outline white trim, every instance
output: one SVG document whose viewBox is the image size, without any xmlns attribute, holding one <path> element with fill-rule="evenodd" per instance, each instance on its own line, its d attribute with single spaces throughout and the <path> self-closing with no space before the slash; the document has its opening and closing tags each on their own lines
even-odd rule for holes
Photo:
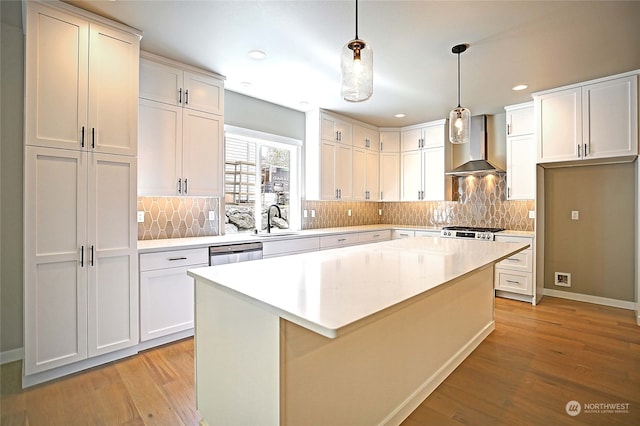
<svg viewBox="0 0 640 426">
<path fill-rule="evenodd" d="M 24 357 L 24 348 L 16 348 L 8 351 L 0 352 L 0 365 L 16 361 L 22 360 Z"/>
<path fill-rule="evenodd" d="M 224 127 L 225 137 L 240 137 L 244 139 L 251 139 L 255 142 L 258 142 L 264 144 L 265 141 L 270 142 L 274 142 L 301 147 L 302 145 L 302 141 L 298 139 L 288 137 L 259 131 L 250 129 L 243 128 L 225 124 Z"/>
<path fill-rule="evenodd" d="M 635 302 L 621 300 L 602 297 L 578 293 L 574 293 L 544 288 L 544 295 L 554 297 L 602 305 L 637 311 L 637 303 Z"/>
</svg>

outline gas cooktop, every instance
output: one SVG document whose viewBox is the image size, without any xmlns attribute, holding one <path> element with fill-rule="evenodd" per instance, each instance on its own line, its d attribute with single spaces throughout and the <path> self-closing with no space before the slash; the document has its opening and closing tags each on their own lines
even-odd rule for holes
<svg viewBox="0 0 640 426">
<path fill-rule="evenodd" d="M 445 226 L 441 231 L 441 236 L 449 238 L 465 238 L 485 240 L 491 241 L 495 240 L 495 234 L 504 230 L 504 228 L 475 227 L 461 226 Z"/>
</svg>

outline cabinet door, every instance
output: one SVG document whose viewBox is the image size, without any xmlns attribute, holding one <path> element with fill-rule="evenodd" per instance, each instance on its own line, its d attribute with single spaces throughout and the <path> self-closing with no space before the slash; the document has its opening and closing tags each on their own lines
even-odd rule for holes
<svg viewBox="0 0 640 426">
<path fill-rule="evenodd" d="M 352 145 L 353 141 L 353 137 L 352 132 L 353 134 L 352 124 L 345 121 L 337 120 L 335 122 L 335 127 L 338 133 L 339 137 L 338 141 L 343 144 Z"/>
<path fill-rule="evenodd" d="M 367 192 L 367 199 L 369 200 L 378 201 L 380 193 L 379 190 L 379 152 L 367 151 L 366 154 L 366 181 L 365 188 Z"/>
<path fill-rule="evenodd" d="M 380 152 L 400 152 L 400 131 L 383 131 L 379 133 L 380 141 Z"/>
<path fill-rule="evenodd" d="M 24 286 L 24 313 L 25 351 L 24 368 L 27 375 L 58 367 L 87 358 L 87 279 L 88 259 L 86 211 L 87 177 L 86 152 L 32 147 L 27 146 L 25 150 L 25 216 L 24 263 L 25 267 Z"/>
<path fill-rule="evenodd" d="M 366 200 L 367 182 L 367 178 L 366 174 L 367 170 L 367 151 L 363 148 L 353 148 L 352 179 L 352 184 L 353 200 Z"/>
<path fill-rule="evenodd" d="M 139 100 L 139 150 L 141 154 L 139 158 L 138 181 L 138 193 L 142 196 L 177 196 L 178 181 L 182 176 L 182 136 L 183 128 L 182 107 L 143 99 Z"/>
<path fill-rule="evenodd" d="M 90 27 L 89 95 L 88 120 L 87 134 L 91 142 L 91 148 L 98 152 L 136 156 L 138 145 L 138 91 L 139 59 L 139 40 L 137 36 L 92 23 Z"/>
<path fill-rule="evenodd" d="M 445 142 L 445 132 L 444 121 L 425 127 L 423 130 L 423 136 L 424 140 L 423 145 L 424 148 L 436 147 L 440 147 L 444 146 Z"/>
<path fill-rule="evenodd" d="M 336 179 L 336 144 L 332 142 L 325 141 L 321 141 L 320 162 L 320 166 L 321 200 L 333 200 L 338 198 L 337 192 Z"/>
<path fill-rule="evenodd" d="M 415 151 L 403 152 L 401 155 L 401 201 L 416 201 L 421 199 L 422 183 L 422 151 L 420 150 Z"/>
<path fill-rule="evenodd" d="M 423 163 L 424 170 L 423 175 L 424 200 L 433 201 L 440 201 L 445 199 L 445 179 L 444 156 L 444 146 L 439 147 L 424 149 L 423 156 L 424 156 Z"/>
<path fill-rule="evenodd" d="M 82 132 L 87 130 L 88 47 L 89 33 L 89 26 L 86 21 L 74 16 L 33 3 L 26 3 L 28 12 L 25 60 L 25 144 L 56 148 L 81 149 Z"/>
<path fill-rule="evenodd" d="M 139 97 L 145 99 L 156 101 L 175 106 L 181 106 L 183 101 L 183 71 L 177 68 L 162 64 L 142 58 L 140 61 L 140 82 Z"/>
<path fill-rule="evenodd" d="M 191 268 L 209 265 L 189 265 L 191 266 L 140 272 L 140 340 L 145 341 L 164 336 L 181 331 L 194 328 L 194 280 L 186 275 L 186 271 Z"/>
<path fill-rule="evenodd" d="M 634 155 L 638 155 L 638 146 L 637 75 L 616 79 L 586 86 L 583 88 L 582 95 L 583 117 L 584 158 L 603 158 Z"/>
<path fill-rule="evenodd" d="M 400 153 L 392 153 L 382 152 L 380 155 L 380 201 L 400 201 Z"/>
<path fill-rule="evenodd" d="M 320 129 L 321 135 L 321 139 L 331 141 L 338 141 L 338 135 L 336 127 L 335 122 L 331 117 L 327 117 L 323 115 L 321 118 L 321 125 Z"/>
<path fill-rule="evenodd" d="M 184 107 L 200 111 L 221 115 L 224 110 L 223 100 L 224 102 L 223 81 L 209 76 L 185 71 L 184 74 Z"/>
<path fill-rule="evenodd" d="M 423 136 L 422 129 L 413 129 L 409 130 L 401 131 L 401 151 L 403 152 L 420 149 L 422 145 L 422 140 Z"/>
<path fill-rule="evenodd" d="M 524 135 L 526 136 L 512 137 L 507 138 L 507 174 L 506 178 L 507 184 L 507 199 L 511 200 L 530 199 L 535 199 L 535 182 L 536 178 L 535 151 L 535 135 Z"/>
<path fill-rule="evenodd" d="M 529 106 L 521 106 L 514 108 L 508 108 L 506 114 L 507 136 L 517 136 L 535 133 L 534 109 L 532 102 Z"/>
<path fill-rule="evenodd" d="M 222 196 L 222 162 L 223 154 L 222 150 L 223 130 L 224 123 L 221 116 L 184 108 L 183 113 L 183 179 L 182 194 L 193 196 Z"/>
<path fill-rule="evenodd" d="M 536 115 L 538 131 L 538 162 L 546 162 L 569 161 L 579 159 L 578 147 L 582 145 L 581 106 L 581 88 L 564 90 L 539 96 L 536 100 Z"/>
<path fill-rule="evenodd" d="M 88 346 L 89 356 L 95 356 L 132 346 L 138 343 L 138 258 L 137 254 L 136 189 L 136 158 L 132 157 L 97 153 L 89 153 L 88 202 L 87 216 L 89 233 L 87 238 L 88 252 Z"/>
<path fill-rule="evenodd" d="M 352 147 L 341 144 L 338 144 L 336 148 L 335 174 L 336 178 L 336 185 L 340 192 L 340 199 L 348 200 L 353 198 L 352 185 Z"/>
</svg>

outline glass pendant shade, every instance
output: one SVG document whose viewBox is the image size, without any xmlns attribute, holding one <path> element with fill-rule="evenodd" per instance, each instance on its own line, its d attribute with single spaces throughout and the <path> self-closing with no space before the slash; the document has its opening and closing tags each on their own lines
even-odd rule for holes
<svg viewBox="0 0 640 426">
<path fill-rule="evenodd" d="M 469 109 L 458 106 L 451 111 L 449 115 L 449 139 L 451 144 L 462 144 L 470 142 L 470 128 L 471 114 Z"/>
<path fill-rule="evenodd" d="M 354 39 L 346 44 L 342 50 L 341 57 L 342 85 L 341 94 L 344 99 L 351 102 L 358 102 L 366 100 L 371 97 L 373 90 L 373 51 L 369 45 L 364 41 L 359 39 Z"/>
</svg>

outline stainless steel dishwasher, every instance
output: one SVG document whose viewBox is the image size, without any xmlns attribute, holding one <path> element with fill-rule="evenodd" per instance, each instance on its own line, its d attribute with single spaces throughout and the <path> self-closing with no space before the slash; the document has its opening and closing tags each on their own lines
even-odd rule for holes
<svg viewBox="0 0 640 426">
<path fill-rule="evenodd" d="M 209 265 L 211 266 L 248 261 L 258 259 L 262 259 L 262 251 L 263 245 L 259 242 L 255 242 L 251 243 L 241 243 L 211 246 L 209 248 Z"/>
</svg>

